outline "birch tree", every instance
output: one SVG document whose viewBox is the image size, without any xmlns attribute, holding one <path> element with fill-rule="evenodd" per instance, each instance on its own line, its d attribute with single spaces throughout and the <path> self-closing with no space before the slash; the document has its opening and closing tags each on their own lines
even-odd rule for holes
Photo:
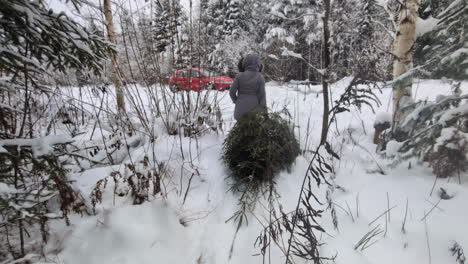
<svg viewBox="0 0 468 264">
<path fill-rule="evenodd" d="M 117 107 L 118 112 L 125 112 L 125 102 L 123 92 L 123 90 L 118 68 L 118 62 L 117 51 L 111 52 L 112 72 L 112 78 L 115 88 Z M 108 40 L 115 45 L 117 44 L 114 26 L 113 22 L 113 18 L 111 6 L 111 0 L 104 0 L 103 9 L 104 14 L 106 22 L 107 34 Z"/>
<path fill-rule="evenodd" d="M 416 40 L 416 23 L 418 16 L 419 0 L 404 0 L 401 5 L 398 17 L 398 30 L 394 41 L 393 52 L 394 57 L 393 64 L 393 79 L 399 81 L 395 81 L 393 87 L 393 123 L 397 124 L 403 119 L 402 108 L 410 102 L 411 102 L 412 92 L 412 77 L 410 76 L 403 78 L 401 77 L 412 68 L 413 64 L 412 48 Z"/>
</svg>

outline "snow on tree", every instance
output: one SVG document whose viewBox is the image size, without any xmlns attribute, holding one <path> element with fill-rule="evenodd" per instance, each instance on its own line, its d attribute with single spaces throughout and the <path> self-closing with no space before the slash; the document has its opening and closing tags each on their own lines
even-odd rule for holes
<svg viewBox="0 0 468 264">
<path fill-rule="evenodd" d="M 171 7 L 169 0 L 164 0 L 162 1 L 156 1 L 155 3 L 154 12 L 153 17 L 154 15 L 153 28 L 154 40 L 156 44 L 156 52 L 164 52 L 169 45 L 173 42 L 173 34 L 177 28 L 172 28 Z"/>
<path fill-rule="evenodd" d="M 48 9 L 42 1 L 17 0 L 3 2 L 0 6 L 0 36 L 0 71 L 7 73 L 7 77 L 0 79 L 0 161 L 0 184 L 2 191 L 0 195 L 0 261 L 5 262 L 24 257 L 28 252 L 41 249 L 37 247 L 38 237 L 47 240 L 47 223 L 49 219 L 64 218 L 68 224 L 68 215 L 71 211 L 82 212 L 85 208 L 80 195 L 73 189 L 68 180 L 65 165 L 69 157 L 67 146 L 71 141 L 69 137 L 51 135 L 51 129 L 61 120 L 57 118 L 46 122 L 41 118 L 45 115 L 55 114 L 66 119 L 63 124 L 72 122 L 66 113 L 66 108 L 54 108 L 53 103 L 43 103 L 40 98 L 54 98 L 56 92 L 44 83 L 44 77 L 52 71 L 64 72 L 70 68 L 85 72 L 89 70 L 99 75 L 110 47 L 102 37 L 92 33 L 62 13 L 56 13 Z M 73 0 L 73 4 L 78 8 L 81 1 Z M 52 213 L 57 210 L 61 213 Z"/>
<path fill-rule="evenodd" d="M 336 80 L 346 76 L 355 75 L 357 71 L 362 76 L 367 73 L 367 79 L 374 80 L 381 80 L 387 71 L 386 62 L 389 56 L 385 54 L 391 40 L 386 33 L 382 33 L 382 27 L 389 23 L 384 16 L 384 10 L 377 2 L 370 0 L 363 1 L 351 0 L 349 1 L 331 1 L 329 25 L 330 29 L 330 66 L 333 70 L 329 71 L 331 80 Z M 279 75 L 286 80 L 292 79 L 316 81 L 320 81 L 321 73 L 312 68 L 321 69 L 323 23 L 322 19 L 325 1 L 291 1 L 285 0 L 271 4 L 266 0 L 263 5 L 267 14 L 266 32 L 262 44 L 267 53 L 278 57 L 284 47 L 301 55 L 305 60 L 288 59 L 267 59 L 267 70 L 275 70 L 274 75 Z"/>
<path fill-rule="evenodd" d="M 270 25 L 266 31 L 266 37 L 263 43 L 266 48 L 267 53 L 274 55 L 278 54 L 275 49 L 284 50 L 279 54 L 283 57 L 279 61 L 276 56 L 270 56 L 267 63 L 278 65 L 278 61 L 289 66 L 279 66 L 289 71 L 279 79 L 288 80 L 292 78 L 305 79 L 312 81 L 321 81 L 324 99 L 324 114 L 322 136 L 321 142 L 325 142 L 327 133 L 326 129 L 329 121 L 327 116 L 329 111 L 328 84 L 346 76 L 355 76 L 359 82 L 365 82 L 381 80 L 382 75 L 377 68 L 379 56 L 386 51 L 378 51 L 375 47 L 382 38 L 376 34 L 373 28 L 376 24 L 374 19 L 381 11 L 374 1 L 329 1 L 325 0 L 319 1 L 285 1 L 277 2 L 270 7 Z M 291 52 L 285 53 L 285 48 Z M 290 54 L 299 54 L 291 57 Z M 357 12 L 361 16 L 355 16 Z M 281 71 L 276 72 L 281 75 Z"/>
<path fill-rule="evenodd" d="M 176 56 L 175 66 L 178 68 L 182 68 L 191 67 L 197 64 L 197 55 L 193 49 L 193 41 L 190 26 L 185 23 L 180 34 L 180 45 L 176 46 L 176 52 L 177 58 Z"/>
<path fill-rule="evenodd" d="M 173 61 L 177 60 L 177 46 L 181 46 L 181 41 L 180 37 L 181 27 L 186 18 L 179 0 L 162 0 L 160 1 L 155 1 L 152 24 L 153 28 L 152 33 L 156 48 L 156 53 L 162 53 L 170 50 Z"/>
<path fill-rule="evenodd" d="M 224 30 L 223 26 L 225 17 L 225 5 L 224 0 L 217 0 L 209 4 L 207 14 L 206 25 L 208 34 L 213 42 L 217 42 L 221 40 L 223 36 Z"/>
<path fill-rule="evenodd" d="M 425 68 L 432 78 L 449 78 L 457 80 L 468 79 L 468 48 L 467 44 L 468 34 L 468 3 L 465 1 L 431 1 L 431 5 L 425 6 L 424 10 L 430 10 L 425 12 L 421 12 L 424 19 L 420 19 L 419 24 L 420 34 L 423 34 L 418 38 L 415 54 L 416 62 L 420 65 L 429 65 Z"/>
<path fill-rule="evenodd" d="M 439 95 L 435 102 L 420 101 L 413 106 L 414 110 L 407 115 L 401 124 L 408 132 L 409 137 L 399 148 L 403 158 L 415 156 L 428 163 L 437 177 L 459 176 L 461 172 L 468 170 L 468 158 L 466 154 L 468 151 L 468 95 L 462 95 L 460 88 L 461 82 L 452 82 L 452 95 Z"/>
<path fill-rule="evenodd" d="M 352 36 L 350 42 L 343 41 L 343 43 L 349 45 L 349 51 L 348 55 L 352 59 L 342 58 L 353 63 L 347 63 L 347 67 L 342 67 L 345 69 L 350 67 L 351 71 L 344 70 L 341 74 L 349 74 L 353 72 L 358 72 L 364 77 L 369 80 L 380 81 L 386 79 L 388 74 L 388 66 L 390 62 L 391 56 L 386 52 L 389 48 L 391 44 L 391 36 L 382 29 L 382 25 L 389 24 L 387 20 L 383 15 L 384 13 L 382 7 L 378 4 L 376 0 L 355 1 L 354 8 L 358 20 L 354 22 L 356 30 L 356 35 Z M 344 20 L 343 23 L 350 23 Z"/>
<path fill-rule="evenodd" d="M 245 55 L 250 52 L 257 51 L 258 47 L 252 26 L 255 22 L 252 18 L 253 7 L 256 3 L 240 0 L 217 0 L 209 5 L 207 14 L 209 18 L 207 21 L 207 30 L 208 46 L 207 48 L 210 52 L 208 58 L 208 62 L 211 68 L 215 70 L 220 71 L 234 75 L 237 67 L 237 63 L 241 56 Z"/>
<path fill-rule="evenodd" d="M 209 0 L 201 0 L 199 6 L 199 17 L 195 21 L 196 27 L 195 25 L 196 56 L 197 62 L 196 64 L 201 67 L 206 67 L 208 59 L 208 54 L 211 50 L 209 49 L 210 37 L 208 34 L 208 28 L 207 26 L 210 21 L 209 10 Z"/>
<path fill-rule="evenodd" d="M 242 34 L 241 30 L 246 28 L 246 20 L 245 13 L 241 6 L 240 0 L 228 0 L 226 4 L 225 17 L 223 28 L 223 34 L 227 36 L 234 35 Z"/>
<path fill-rule="evenodd" d="M 403 119 L 405 114 L 402 110 L 411 111 L 411 107 L 405 107 L 412 103 L 411 96 L 412 77 L 414 73 L 410 72 L 413 68 L 413 48 L 416 44 L 415 54 L 416 63 L 424 68 L 424 74 L 437 78 L 449 78 L 459 80 L 468 78 L 468 50 L 466 46 L 466 42 L 468 27 L 468 3 L 464 1 L 453 1 L 423 2 L 419 9 L 419 1 L 405 1 L 401 7 L 399 17 L 399 29 L 395 39 L 393 52 L 395 56 L 393 68 L 394 86 L 393 108 L 396 127 L 400 126 L 399 122 Z M 419 13 L 423 18 L 418 18 Z"/>
<path fill-rule="evenodd" d="M 437 177 L 459 176 L 461 172 L 466 171 L 468 162 L 466 154 L 468 150 L 468 96 L 461 94 L 461 80 L 466 79 L 468 68 L 466 46 L 466 37 L 468 4 L 464 1 L 440 1 L 422 2 L 419 11 L 420 18 L 418 18 L 418 1 L 411 1 L 407 5 L 401 7 L 399 20 L 400 28 L 395 39 L 394 55 L 396 55 L 394 65 L 394 107 L 393 128 L 390 138 L 401 142 L 397 143 L 390 141 L 386 145 L 400 152 L 397 156 L 399 160 L 415 156 L 428 163 Z M 452 95 L 439 95 L 434 102 L 423 101 L 413 102 L 411 96 L 412 77 L 416 73 L 435 78 L 443 78 L 453 86 Z M 412 66 L 411 52 L 415 49 L 415 67 Z"/>
<path fill-rule="evenodd" d="M 315 74 L 309 70 L 307 63 L 301 60 L 291 58 L 287 59 L 282 58 L 278 60 L 279 56 L 284 48 L 299 54 L 309 62 L 319 62 L 316 58 L 320 57 L 320 51 L 319 44 L 314 48 L 315 43 L 320 43 L 320 30 L 318 27 L 320 19 L 318 13 L 311 9 L 315 4 L 313 5 L 305 1 L 280 1 L 272 3 L 268 1 L 262 1 L 260 7 L 260 12 L 267 14 L 266 18 L 260 24 L 260 29 L 265 31 L 265 35 L 262 41 L 262 45 L 266 53 L 277 56 L 265 58 L 266 69 L 269 74 L 280 80 L 299 79 L 297 80 L 310 79 L 316 79 L 320 76 L 312 77 Z"/>
</svg>

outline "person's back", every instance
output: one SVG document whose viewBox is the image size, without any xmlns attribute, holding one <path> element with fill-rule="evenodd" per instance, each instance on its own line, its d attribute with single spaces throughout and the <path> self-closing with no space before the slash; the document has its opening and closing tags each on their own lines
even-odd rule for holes
<svg viewBox="0 0 468 264">
<path fill-rule="evenodd" d="M 245 71 L 238 74 L 235 79 L 230 89 L 230 96 L 235 105 L 234 118 L 237 120 L 245 114 L 253 110 L 259 106 L 266 107 L 265 81 L 262 75 L 259 71 L 261 66 L 260 62 L 260 58 L 256 55 L 251 54 L 246 56 L 243 60 L 243 64 Z"/>
</svg>

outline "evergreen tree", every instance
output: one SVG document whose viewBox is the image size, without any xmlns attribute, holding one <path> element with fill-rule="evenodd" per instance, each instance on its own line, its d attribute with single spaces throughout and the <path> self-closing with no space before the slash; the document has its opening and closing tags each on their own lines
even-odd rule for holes
<svg viewBox="0 0 468 264">
<path fill-rule="evenodd" d="M 237 36 L 241 34 L 244 34 L 249 31 L 248 25 L 248 21 L 253 21 L 249 14 L 246 10 L 247 3 L 245 1 L 237 0 L 228 0 L 225 7 L 225 16 L 223 34 L 226 36 Z"/>
<path fill-rule="evenodd" d="M 66 145 L 70 142 L 70 138 L 50 136 L 43 138 L 37 138 L 43 125 L 40 121 L 47 107 L 36 100 L 39 96 L 50 97 L 54 96 L 51 89 L 42 82 L 48 71 L 64 72 L 70 68 L 84 72 L 91 71 L 98 75 L 102 70 L 103 62 L 110 48 L 104 38 L 91 32 L 62 13 L 58 14 L 47 8 L 43 1 L 18 0 L 14 1 L 0 1 L 0 67 L 0 71 L 9 73 L 7 77 L 0 80 L 0 181 L 2 188 L 0 199 L 0 262 L 6 262 L 23 257 L 31 250 L 40 250 L 31 241 L 38 233 L 42 234 L 42 239 L 47 240 L 47 220 L 53 218 L 65 218 L 68 224 L 68 212 L 84 210 L 81 198 L 72 188 L 66 177 L 67 171 L 63 164 L 67 159 Z M 72 0 L 76 7 L 80 6 L 79 0 Z M 60 209 L 62 214 L 52 214 L 56 209 Z M 48 203 L 54 199 L 55 203 Z"/>
<path fill-rule="evenodd" d="M 251 31 L 256 20 L 252 18 L 253 7 L 255 4 L 250 1 L 234 0 L 216 0 L 209 5 L 207 15 L 207 48 L 210 52 L 208 58 L 208 62 L 211 68 L 215 70 L 224 72 L 234 76 L 237 69 L 237 63 L 241 56 L 258 49 L 258 43 L 255 43 L 257 39 L 256 34 Z"/>
<path fill-rule="evenodd" d="M 341 21 L 344 23 L 350 23 L 355 29 L 355 34 L 350 34 L 350 38 L 342 41 L 342 45 L 347 45 L 348 57 L 340 59 L 347 61 L 341 67 L 342 69 L 339 75 L 345 75 L 350 74 L 359 75 L 363 78 L 374 81 L 380 81 L 385 79 L 387 74 L 387 65 L 384 63 L 389 63 L 390 57 L 386 51 L 389 47 L 391 38 L 386 32 L 381 32 L 381 27 L 375 23 L 378 21 L 383 25 L 386 19 L 383 16 L 382 8 L 378 5 L 376 0 L 364 0 L 362 1 L 348 2 L 349 5 L 345 8 L 353 8 L 352 12 L 356 14 L 356 20 L 351 22 L 347 21 Z"/>
<path fill-rule="evenodd" d="M 155 2 L 154 13 L 153 30 L 154 40 L 156 43 L 156 51 L 160 53 L 166 51 L 168 46 L 178 44 L 178 35 L 180 31 L 180 27 L 185 18 L 180 2 L 177 0 L 159 0 Z"/>
<path fill-rule="evenodd" d="M 398 145 L 400 152 L 399 157 L 404 158 L 415 156 L 428 163 L 437 177 L 459 176 L 460 172 L 468 170 L 466 153 L 468 149 L 468 95 L 462 95 L 460 80 L 468 79 L 468 54 L 466 42 L 468 35 L 468 3 L 464 1 L 424 1 L 419 10 L 419 15 L 429 21 L 433 22 L 434 27 L 429 27 L 429 31 L 418 39 L 416 43 L 415 56 L 416 65 L 424 68 L 423 74 L 432 78 L 446 78 L 453 84 L 452 95 L 439 95 L 434 102 L 420 101 L 407 105 L 404 109 L 405 116 L 398 125 L 397 129 L 405 134 L 403 143 L 388 143 Z M 391 137 L 401 140 L 395 132 Z"/>
<path fill-rule="evenodd" d="M 464 1 L 459 1 L 452 3 L 452 1 L 432 1 L 434 6 L 426 6 L 423 10 L 432 10 L 422 14 L 428 19 L 436 22 L 435 28 L 422 36 L 418 39 L 415 52 L 415 60 L 417 65 L 429 65 L 424 69 L 429 71 L 431 78 L 449 78 L 459 80 L 468 79 L 468 53 L 467 49 L 468 29 L 468 2 Z M 433 18 L 429 14 L 434 16 Z"/>
<path fill-rule="evenodd" d="M 198 63 L 200 67 L 206 67 L 207 61 L 207 55 L 210 51 L 208 45 L 209 45 L 208 34 L 208 29 L 207 27 L 210 20 L 209 11 L 209 0 L 200 0 L 199 17 L 195 23 L 197 24 L 196 29 L 196 43 L 197 55 Z"/>
<path fill-rule="evenodd" d="M 182 68 L 191 67 L 198 64 L 196 50 L 193 49 L 193 39 L 190 38 L 194 35 L 191 34 L 189 25 L 184 25 L 181 30 L 180 35 L 180 45 L 177 45 L 176 52 L 177 57 L 176 58 L 176 68 Z"/>
<path fill-rule="evenodd" d="M 136 60 L 141 61 L 137 63 L 135 60 L 135 66 L 133 67 L 138 73 L 138 80 L 152 83 L 157 82 L 160 74 L 159 69 L 160 69 L 159 65 L 162 64 L 163 53 L 158 50 L 158 46 L 160 43 L 155 38 L 154 30 L 154 26 L 151 20 L 148 15 L 143 13 L 138 18 L 136 28 L 137 26 L 137 32 L 134 33 L 132 42 L 134 46 L 136 43 L 139 44 L 139 48 L 134 55 Z M 134 49 L 130 47 L 130 51 L 134 52 L 133 51 Z"/>
<path fill-rule="evenodd" d="M 171 44 L 173 28 L 172 30 L 171 26 L 171 17 L 169 0 L 155 1 L 154 22 L 154 27 L 153 29 L 154 39 L 156 47 L 156 51 L 160 53 L 166 51 L 166 48 Z"/>
<path fill-rule="evenodd" d="M 411 157 L 416 157 L 429 164 L 436 176 L 443 178 L 454 176 L 460 177 L 460 172 L 465 172 L 468 168 L 468 158 L 466 154 L 468 150 L 468 94 L 462 95 L 461 87 L 461 82 L 452 82 L 452 95 L 438 95 L 434 102 L 428 101 L 419 101 L 410 106 L 411 111 L 402 122 L 401 127 L 408 134 L 406 139 L 403 143 L 390 142 L 387 144 L 394 144 L 399 147 L 400 154 L 398 156 L 399 160 Z"/>
<path fill-rule="evenodd" d="M 225 6 L 224 0 L 216 0 L 210 4 L 208 10 L 207 15 L 207 19 L 208 25 L 207 23 L 208 34 L 210 37 L 212 43 L 219 43 L 223 39 L 224 33 Z"/>
<path fill-rule="evenodd" d="M 267 54 L 275 55 L 266 59 L 267 72 L 276 78 L 287 80 L 293 79 L 300 80 L 309 79 L 313 81 L 319 81 L 321 77 L 320 72 L 313 70 L 311 66 L 321 70 L 321 53 L 323 29 L 322 16 L 324 15 L 325 5 L 323 0 L 313 1 L 297 1 L 285 0 L 272 3 L 268 1 L 261 2 L 262 6 L 261 12 L 269 14 L 266 20 L 259 23 L 260 27 L 266 26 L 265 37 L 262 42 Z M 389 22 L 382 7 L 374 0 L 350 0 L 346 1 L 331 1 L 329 26 L 330 30 L 330 51 L 331 55 L 329 80 L 335 80 L 346 76 L 355 75 L 356 70 L 364 74 L 365 68 L 369 69 L 368 79 L 375 80 L 382 77 L 387 68 L 388 57 L 385 53 L 391 39 L 381 27 L 390 23 Z M 287 49 L 301 55 L 302 59 L 295 57 L 286 58 L 281 56 L 283 48 Z M 375 48 L 381 46 L 381 50 Z"/>
</svg>

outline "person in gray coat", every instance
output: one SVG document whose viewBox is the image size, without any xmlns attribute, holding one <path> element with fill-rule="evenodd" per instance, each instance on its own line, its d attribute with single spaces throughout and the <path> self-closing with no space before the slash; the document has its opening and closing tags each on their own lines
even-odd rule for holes
<svg viewBox="0 0 468 264">
<path fill-rule="evenodd" d="M 264 78 L 260 72 L 261 66 L 259 55 L 249 54 L 244 58 L 242 63 L 245 71 L 237 74 L 231 87 L 229 92 L 232 100 L 235 105 L 234 117 L 237 121 L 245 114 L 260 106 L 265 108 L 267 107 L 266 103 L 265 82 Z"/>
</svg>

